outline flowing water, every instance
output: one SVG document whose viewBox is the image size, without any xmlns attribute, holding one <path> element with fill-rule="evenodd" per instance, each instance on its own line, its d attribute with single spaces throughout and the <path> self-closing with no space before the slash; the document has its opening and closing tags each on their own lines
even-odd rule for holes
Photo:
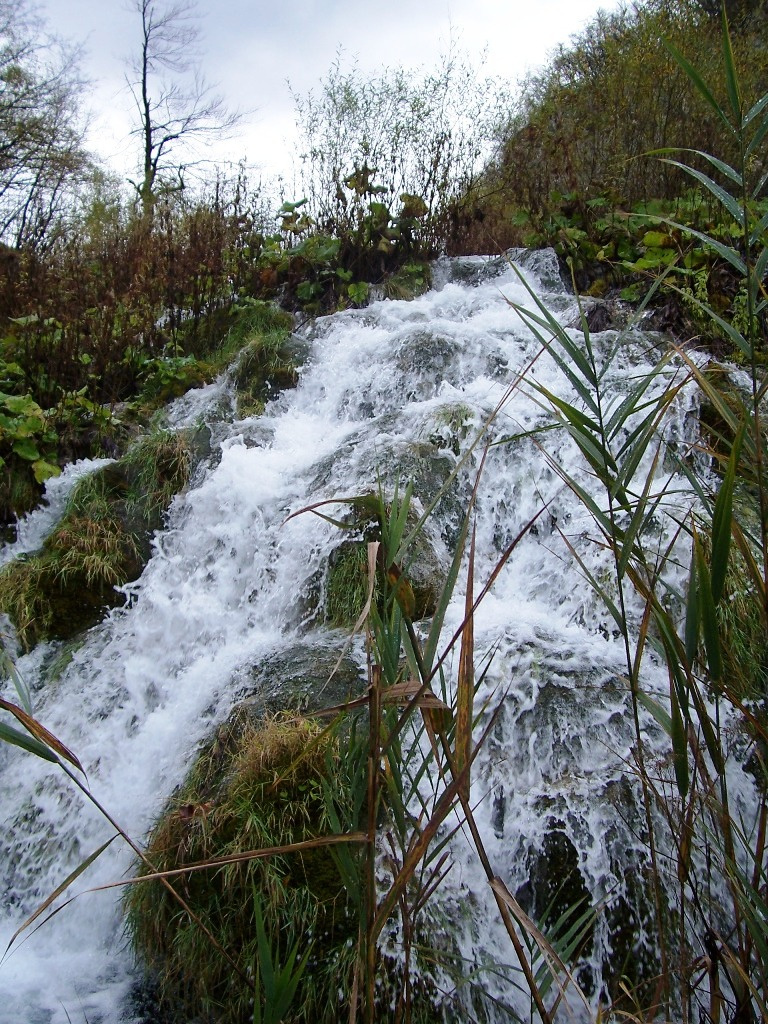
<svg viewBox="0 0 768 1024">
<path fill-rule="evenodd" d="M 475 629 L 478 661 L 493 657 L 477 698 L 500 712 L 472 777 L 478 818 L 495 871 L 536 910 L 547 862 L 577 865 L 583 886 L 595 896 L 627 892 L 625 878 L 641 853 L 627 816 L 637 813 L 623 776 L 634 738 L 623 683 L 623 654 L 608 618 L 579 571 L 568 543 L 600 580 L 609 572 L 605 554 L 594 542 L 595 526 L 552 466 L 559 462 L 589 489 L 596 485 L 564 432 L 530 433 L 552 419 L 526 385 L 510 388 L 519 373 L 572 400 L 572 389 L 506 300 L 531 305 L 532 299 L 507 264 L 477 258 L 438 264 L 435 290 L 411 302 L 386 301 L 319 320 L 305 336 L 307 355 L 297 388 L 274 399 L 260 418 L 235 420 L 226 378 L 178 402 L 169 413 L 174 427 L 208 422 L 212 452 L 173 504 L 142 578 L 125 589 L 127 607 L 114 611 L 74 649 L 48 643 L 18 661 L 40 720 L 80 756 L 91 790 L 127 833 L 141 840 L 210 732 L 253 685 L 254 673 L 267 658 L 296 646 L 340 649 L 345 635 L 324 626 L 316 608 L 339 531 L 313 515 L 287 516 L 313 502 L 413 481 L 416 504 L 424 507 L 438 492 L 499 402 L 503 402 L 487 436 L 512 439 L 490 449 L 478 488 L 476 584 L 482 586 L 505 546 L 540 509 L 546 509 L 510 559 L 479 611 Z M 121 1021 L 132 979 L 115 889 L 83 895 L 15 948 L 0 967 L 0 1020 L 22 1024 Z M 109 825 L 59 770 L 5 745 L 0 750 L 0 862 L 5 877 L 1 942 L 69 872 L 113 833 Z M 452 917 L 462 954 L 480 961 L 508 957 L 484 878 L 460 835 L 442 899 L 460 910 Z M 437 507 L 430 528 L 433 548 L 446 566 L 480 462 L 479 446 L 466 459 Z M 519 259 L 531 286 L 566 325 L 577 322 L 576 303 L 561 285 L 552 252 Z M 616 395 L 655 361 L 654 340 L 638 332 L 625 339 L 608 375 Z M 663 430 L 680 456 L 696 439 L 696 395 L 685 387 L 674 401 Z M 131 852 L 118 839 L 71 891 L 116 881 L 131 869 Z M 673 484 L 675 506 L 690 504 L 686 486 L 673 478 L 674 462 L 659 461 L 657 487 Z M 494 996 L 514 1004 L 514 987 L 498 973 L 483 982 Z M 55 513 L 26 526 L 25 547 L 38 543 Z M 464 603 L 461 583 L 446 619 L 451 632 L 461 620 Z M 644 685 L 664 691 L 665 673 L 649 663 Z M 608 331 L 593 338 L 599 352 L 609 353 L 617 336 Z M 671 533 L 660 515 L 657 544 L 664 547 Z"/>
</svg>

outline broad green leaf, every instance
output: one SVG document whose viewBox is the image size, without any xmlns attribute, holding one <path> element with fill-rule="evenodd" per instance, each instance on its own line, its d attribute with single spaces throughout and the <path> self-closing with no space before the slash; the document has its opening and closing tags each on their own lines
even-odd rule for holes
<svg viewBox="0 0 768 1024">
<path fill-rule="evenodd" d="M 41 420 L 43 419 L 43 412 L 41 408 L 30 395 L 18 396 L 8 396 L 2 395 L 2 404 L 11 412 L 18 415 L 30 416 L 34 416 Z"/>
<path fill-rule="evenodd" d="M 629 486 L 651 440 L 657 436 L 657 424 L 667 405 L 678 389 L 671 389 L 662 396 L 663 406 L 645 418 L 632 433 L 627 445 L 622 446 L 620 454 L 624 456 L 616 480 L 617 491 Z"/>
<path fill-rule="evenodd" d="M 51 478 L 61 475 L 61 468 L 42 459 L 38 459 L 33 463 L 32 468 L 35 479 L 40 485 Z"/>
<path fill-rule="evenodd" d="M 30 439 L 20 438 L 13 444 L 13 452 L 25 460 L 34 462 L 40 459 L 40 453 L 34 442 Z"/>
<path fill-rule="evenodd" d="M 630 391 L 614 410 L 610 414 L 605 424 L 605 431 L 608 438 L 613 438 L 619 431 L 623 430 L 627 419 L 632 415 L 649 407 L 654 408 L 659 404 L 659 398 L 652 398 L 642 406 L 639 403 L 645 392 L 650 386 L 661 369 L 663 364 L 659 363 L 650 373 L 643 375 L 638 385 Z M 631 434 L 640 433 L 636 429 Z M 626 444 L 621 449 L 625 448 Z"/>
<path fill-rule="evenodd" d="M 643 236 L 643 244 L 648 247 L 667 248 L 675 248 L 675 242 L 673 238 L 667 233 L 655 230 L 649 230 Z"/>
<path fill-rule="evenodd" d="M 564 400 L 556 396 L 543 386 L 537 386 L 537 390 L 544 394 L 550 402 L 563 412 L 567 419 L 578 429 L 599 437 L 600 433 L 600 429 L 597 423 L 572 405 Z"/>
<path fill-rule="evenodd" d="M 536 388 L 566 417 L 569 432 L 584 456 L 606 486 L 610 486 L 612 481 L 608 473 L 617 473 L 617 467 L 610 453 L 602 443 L 598 427 L 573 406 L 554 395 L 541 385 Z"/>
</svg>

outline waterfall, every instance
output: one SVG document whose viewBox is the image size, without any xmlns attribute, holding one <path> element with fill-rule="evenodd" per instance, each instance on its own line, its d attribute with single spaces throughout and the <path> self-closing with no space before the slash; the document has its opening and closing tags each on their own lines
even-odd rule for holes
<svg viewBox="0 0 768 1024">
<path fill-rule="evenodd" d="M 416 506 L 424 508 L 448 478 L 500 402 L 486 437 L 507 442 L 490 447 L 477 490 L 476 587 L 483 586 L 507 543 L 542 509 L 546 509 L 515 550 L 478 612 L 474 633 L 478 660 L 490 663 L 476 699 L 498 715 L 473 773 L 473 799 L 489 857 L 511 892 L 523 892 L 556 855 L 576 865 L 587 891 L 605 895 L 625 886 L 641 842 L 624 819 L 632 811 L 626 766 L 634 740 L 628 709 L 622 648 L 574 555 L 598 578 L 609 569 L 607 553 L 594 543 L 594 524 L 552 466 L 559 464 L 590 490 L 595 480 L 565 431 L 534 432 L 553 417 L 527 385 L 509 388 L 519 373 L 571 401 L 574 389 L 507 301 L 530 307 L 532 299 L 506 261 L 469 258 L 438 263 L 433 290 L 410 302 L 385 300 L 318 320 L 304 332 L 307 351 L 297 388 L 278 395 L 258 418 L 235 419 L 223 380 L 176 403 L 168 415 L 175 428 L 206 420 L 211 430 L 211 455 L 200 464 L 188 487 L 174 499 L 141 578 L 125 588 L 125 606 L 114 610 L 76 646 L 47 643 L 18 659 L 18 670 L 31 691 L 37 718 L 80 757 L 92 792 L 127 833 L 141 841 L 205 740 L 249 688 L 260 663 L 297 643 L 341 650 L 345 635 L 324 625 L 316 609 L 331 553 L 342 540 L 333 525 L 309 514 L 287 517 L 310 503 L 413 482 Z M 0 967 L 0 1020 L 23 1024 L 121 1021 L 133 979 L 115 889 L 84 894 L 16 946 Z M 5 744 L 0 751 L 0 786 L 3 814 L 0 863 L 4 876 L 2 948 L 18 924 L 85 858 L 109 838 L 113 829 L 59 770 Z M 485 882 L 460 832 L 452 844 L 453 865 L 441 899 L 463 909 L 454 921 L 465 955 L 482 963 L 508 946 Z M 475 480 L 482 445 L 467 455 L 430 521 L 431 540 L 446 566 Z M 528 284 L 565 325 L 578 325 L 577 306 L 560 281 L 553 252 L 518 255 Z M 637 331 L 626 336 L 608 374 L 616 393 L 654 364 L 656 340 Z M 664 434 L 682 450 L 696 441 L 697 393 L 687 385 L 678 392 L 665 421 Z M 132 853 L 119 838 L 72 887 L 71 893 L 119 880 L 131 871 Z M 500 1001 L 515 1002 L 509 979 L 490 974 L 487 989 Z M 51 507 L 45 520 L 26 529 L 26 550 L 39 543 L 59 506 Z M 649 661 L 644 684 L 663 693 L 668 686 L 664 669 Z M 447 613 L 446 631 L 452 632 L 463 618 L 462 582 Z M 671 489 L 671 501 L 684 510 L 695 500 L 682 476 Z M 667 486 L 676 466 L 671 459 L 656 467 L 660 487 Z M 611 330 L 593 337 L 599 351 L 611 351 L 617 336 Z M 657 543 L 668 544 L 674 531 L 660 515 Z M 664 744 L 649 718 L 648 742 Z M 673 360 L 659 387 L 680 371 Z"/>
</svg>

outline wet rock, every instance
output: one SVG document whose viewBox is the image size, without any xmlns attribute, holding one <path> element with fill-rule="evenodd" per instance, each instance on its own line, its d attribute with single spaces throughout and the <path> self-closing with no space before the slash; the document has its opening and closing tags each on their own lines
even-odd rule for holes
<svg viewBox="0 0 768 1024">
<path fill-rule="evenodd" d="M 245 689 L 240 690 L 241 696 L 251 696 L 250 704 L 258 714 L 288 710 L 310 714 L 325 708 L 342 704 L 365 693 L 367 682 L 357 663 L 349 654 L 345 655 L 334 671 L 347 638 L 341 634 L 332 634 L 326 646 L 315 643 L 298 643 L 269 657 L 249 670 Z"/>
</svg>

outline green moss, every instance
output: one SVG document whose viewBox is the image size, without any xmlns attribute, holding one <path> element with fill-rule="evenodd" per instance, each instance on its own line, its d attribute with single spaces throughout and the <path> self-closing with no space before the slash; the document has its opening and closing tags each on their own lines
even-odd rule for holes
<svg viewBox="0 0 768 1024">
<path fill-rule="evenodd" d="M 335 787 L 344 785 L 335 741 L 321 734 L 320 727 L 307 719 L 279 717 L 257 724 L 243 708 L 222 729 L 194 765 L 184 785 L 158 821 L 148 840 L 147 857 L 160 871 L 215 857 L 298 842 L 331 831 L 324 809 L 321 781 L 332 773 Z M 237 964 L 244 977 L 252 977 L 257 958 L 254 901 L 258 900 L 271 943 L 279 958 L 299 939 L 303 951 L 310 936 L 314 943 L 310 961 L 295 1002 L 295 1020 L 335 1022 L 339 1013 L 339 990 L 348 986 L 349 950 L 357 926 L 348 913 L 341 881 L 329 851 L 321 847 L 307 853 L 291 853 L 189 874 L 176 883 L 179 892 Z M 157 978 L 164 1003 L 196 1019 L 226 1024 L 250 1020 L 252 991 L 163 885 L 153 881 L 132 886 L 126 899 L 128 929 L 136 954 Z"/>
<path fill-rule="evenodd" d="M 420 262 L 406 264 L 397 269 L 394 273 L 384 279 L 382 286 L 385 296 L 392 299 L 411 300 L 426 292 L 431 285 L 431 272 L 429 264 Z"/>
<path fill-rule="evenodd" d="M 161 431 L 138 441 L 120 461 L 80 480 L 71 494 L 62 519 L 38 553 L 14 560 L 0 570 L 0 609 L 9 615 L 26 650 L 45 638 L 68 639 L 99 621 L 104 610 L 123 601 L 114 588 L 137 578 L 150 554 L 149 535 L 162 524 L 162 515 L 172 498 L 188 481 L 191 464 L 190 442 L 183 434 Z"/>
<path fill-rule="evenodd" d="M 434 418 L 435 427 L 428 439 L 439 449 L 448 449 L 458 456 L 461 451 L 461 444 L 467 437 L 475 421 L 474 415 L 470 407 L 463 403 L 446 404 L 436 411 Z"/>
<path fill-rule="evenodd" d="M 131 447 L 125 456 L 118 464 L 126 476 L 127 488 L 127 502 L 149 524 L 155 524 L 172 499 L 188 483 L 192 458 L 189 437 L 184 433 L 160 430 L 148 435 Z"/>
<path fill-rule="evenodd" d="M 286 347 L 286 330 L 275 330 L 252 338 L 241 353 L 234 376 L 237 398 L 238 416 L 252 415 L 254 410 L 262 410 L 269 399 L 274 398 L 281 391 L 295 386 L 298 379 L 296 364 Z"/>
<path fill-rule="evenodd" d="M 118 518 L 103 507 L 95 506 L 89 515 L 75 513 L 68 515 L 38 554 L 12 561 L 0 571 L 0 607 L 12 619 L 23 647 L 29 649 L 41 640 L 52 638 L 67 639 L 96 622 L 105 608 L 117 604 L 120 599 L 114 587 L 135 577 L 142 566 L 135 537 L 126 532 Z"/>
</svg>

